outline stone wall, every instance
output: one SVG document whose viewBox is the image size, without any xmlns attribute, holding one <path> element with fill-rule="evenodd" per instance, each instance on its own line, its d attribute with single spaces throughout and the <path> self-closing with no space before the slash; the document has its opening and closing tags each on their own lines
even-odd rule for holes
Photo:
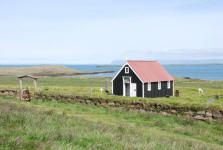
<svg viewBox="0 0 223 150">
<path fill-rule="evenodd" d="M 0 95 L 5 96 L 13 96 L 17 95 L 17 91 L 15 90 L 5 89 L 7 90 L 1 89 L 0 90 Z"/>
<path fill-rule="evenodd" d="M 214 110 L 214 111 L 207 108 L 206 110 L 198 109 L 194 109 L 176 106 L 167 105 L 163 105 L 155 103 L 151 103 L 147 102 L 147 103 L 139 101 L 127 101 L 111 100 L 107 100 L 100 98 L 92 98 L 81 96 L 66 95 L 46 94 L 36 93 L 34 99 L 46 100 L 57 101 L 64 101 L 72 103 L 78 103 L 90 105 L 94 105 L 102 107 L 113 108 L 118 108 L 128 110 L 132 110 L 142 112 L 155 113 L 159 113 L 163 115 L 183 115 L 187 117 L 189 119 L 193 119 L 205 121 L 223 121 L 223 110 Z M 0 96 L 9 97 L 14 97 L 19 98 L 18 93 L 17 91 L 13 90 L 0 90 Z"/>
<path fill-rule="evenodd" d="M 110 108 L 117 108 L 129 110 L 133 110 L 143 112 L 154 113 L 159 113 L 165 115 L 183 115 L 187 117 L 189 119 L 193 119 L 205 121 L 223 121 L 223 110 L 215 110 L 215 111 L 207 109 L 208 110 L 198 110 L 194 109 L 192 110 L 188 108 L 166 105 L 157 104 L 151 103 L 143 103 L 139 101 L 130 101 L 132 102 L 126 101 L 110 100 L 106 100 L 98 98 L 92 98 L 79 96 L 63 95 L 36 94 L 36 99 L 49 100 L 56 101 L 60 100 L 73 103 L 80 103 L 84 104 L 93 105 Z"/>
</svg>

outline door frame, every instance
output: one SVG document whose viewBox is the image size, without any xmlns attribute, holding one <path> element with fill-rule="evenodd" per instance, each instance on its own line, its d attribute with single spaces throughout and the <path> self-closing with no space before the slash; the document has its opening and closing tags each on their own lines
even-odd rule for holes
<svg viewBox="0 0 223 150">
<path fill-rule="evenodd" d="M 126 81 L 123 79 L 128 78 L 129 78 L 129 82 L 130 83 L 129 85 L 130 87 L 129 87 L 131 90 L 131 79 L 133 77 L 129 76 L 122 76 L 123 86 L 123 96 L 126 96 L 126 90 L 125 83 L 127 83 L 128 83 L 128 82 L 124 82 Z"/>
</svg>

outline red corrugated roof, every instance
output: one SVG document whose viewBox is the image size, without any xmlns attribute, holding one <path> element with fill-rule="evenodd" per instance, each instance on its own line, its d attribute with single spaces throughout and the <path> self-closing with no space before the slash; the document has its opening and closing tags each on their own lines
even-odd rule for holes
<svg viewBox="0 0 223 150">
<path fill-rule="evenodd" d="M 132 61 L 130 60 L 126 62 L 130 65 L 130 66 L 135 72 L 138 76 L 144 83 L 149 82 L 167 81 L 175 80 L 174 79 L 164 68 L 158 61 Z"/>
</svg>

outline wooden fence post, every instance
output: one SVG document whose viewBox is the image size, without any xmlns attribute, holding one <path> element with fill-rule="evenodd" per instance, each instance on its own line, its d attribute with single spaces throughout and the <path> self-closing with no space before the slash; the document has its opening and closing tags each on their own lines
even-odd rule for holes
<svg viewBox="0 0 223 150">
<path fill-rule="evenodd" d="M 36 93 L 37 91 L 37 79 L 33 79 L 34 85 L 34 89 Z"/>
<path fill-rule="evenodd" d="M 19 79 L 19 83 L 20 91 L 20 100 L 22 100 L 23 89 L 22 88 L 22 79 Z"/>
</svg>

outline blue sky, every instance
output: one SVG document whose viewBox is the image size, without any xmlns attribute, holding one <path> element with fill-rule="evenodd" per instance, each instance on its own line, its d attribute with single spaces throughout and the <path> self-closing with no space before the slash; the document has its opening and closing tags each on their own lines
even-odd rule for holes
<svg viewBox="0 0 223 150">
<path fill-rule="evenodd" d="M 162 61 L 187 60 L 223 60 L 223 0 L 128 0 L 34 0 L 0 0 L 0 64 L 29 64 L 33 63 L 62 64 L 107 64 L 114 60 L 122 60 L 126 58 L 131 59 L 158 60 Z"/>
</svg>

